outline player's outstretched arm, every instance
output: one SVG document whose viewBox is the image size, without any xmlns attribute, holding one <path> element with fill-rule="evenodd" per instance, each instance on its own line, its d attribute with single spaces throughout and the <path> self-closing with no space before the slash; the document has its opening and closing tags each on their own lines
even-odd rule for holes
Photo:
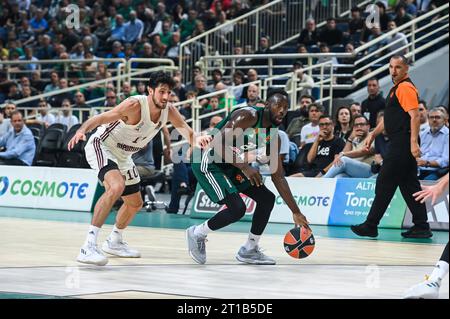
<svg viewBox="0 0 450 319">
<path fill-rule="evenodd" d="M 192 129 L 186 122 L 181 115 L 176 107 L 172 106 L 169 106 L 169 120 L 182 136 L 188 141 L 191 146 L 204 148 L 207 146 L 211 139 L 209 136 L 205 136 L 197 135 Z"/>
<path fill-rule="evenodd" d="M 280 155 L 281 140 L 278 136 L 278 156 L 277 154 L 278 161 L 277 168 L 276 172 L 272 174 L 272 180 L 279 193 L 293 214 L 293 219 L 296 226 L 303 226 L 309 229 L 309 224 L 305 216 L 301 212 L 298 206 L 295 201 L 288 183 L 284 175 L 284 169 L 282 163 L 282 159 Z"/>
<path fill-rule="evenodd" d="M 86 140 L 85 134 L 89 132 L 100 125 L 110 123 L 120 119 L 123 119 L 134 112 L 140 112 L 140 103 L 135 99 L 127 99 L 121 103 L 113 109 L 95 116 L 91 118 L 84 122 L 73 137 L 68 144 L 68 148 L 69 152 L 80 140 Z"/>
</svg>

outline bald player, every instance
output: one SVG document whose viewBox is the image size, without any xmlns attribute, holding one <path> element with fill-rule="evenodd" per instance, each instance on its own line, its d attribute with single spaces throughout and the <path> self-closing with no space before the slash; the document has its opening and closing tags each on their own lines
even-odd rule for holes
<svg viewBox="0 0 450 319">
<path fill-rule="evenodd" d="M 205 242 L 208 233 L 218 230 L 238 221 L 245 215 L 247 208 L 239 193 L 245 194 L 256 202 L 251 229 L 247 242 L 241 247 L 236 256 L 238 261 L 250 264 L 276 264 L 275 260 L 262 253 L 258 244 L 261 236 L 267 224 L 275 202 L 275 195 L 267 189 L 259 172 L 250 165 L 251 161 L 248 154 L 258 152 L 260 157 L 269 159 L 272 167 L 272 180 L 281 196 L 292 212 L 295 224 L 308 227 L 308 223 L 295 201 L 284 175 L 282 159 L 279 154 L 280 144 L 277 127 L 281 124 L 288 111 L 288 99 L 285 91 L 274 91 L 269 95 L 264 107 L 245 107 L 234 110 L 230 115 L 217 125 L 214 131 L 209 133 L 213 138 L 211 145 L 202 151 L 197 162 L 195 155 L 200 153 L 198 149 L 194 151 L 193 171 L 201 187 L 213 202 L 226 207 L 209 220 L 200 225 L 187 228 L 187 239 L 190 256 L 199 264 L 204 264 L 206 260 Z"/>
</svg>

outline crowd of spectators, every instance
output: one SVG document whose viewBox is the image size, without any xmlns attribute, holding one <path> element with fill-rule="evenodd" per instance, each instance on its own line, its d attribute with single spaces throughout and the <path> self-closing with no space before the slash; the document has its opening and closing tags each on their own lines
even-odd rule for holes
<svg viewBox="0 0 450 319">
<path fill-rule="evenodd" d="M 92 107 L 113 107 L 128 97 L 138 94 L 146 94 L 146 82 L 123 82 L 119 95 L 112 81 L 105 84 L 94 84 L 79 90 L 60 93 L 46 98 L 16 105 L 15 101 L 40 94 L 68 88 L 85 82 L 111 78 L 117 63 L 75 62 L 69 64 L 68 72 L 60 65 L 55 65 L 50 72 L 40 72 L 36 63 L 19 64 L 8 67 L 13 71 L 11 80 L 6 80 L 3 61 L 55 59 L 139 58 L 171 58 L 178 62 L 180 43 L 204 32 L 229 19 L 235 18 L 268 1 L 237 0 L 191 1 L 152 0 L 78 1 L 82 26 L 79 30 L 67 28 L 64 22 L 68 14 L 64 9 L 70 1 L 22 0 L 0 0 L 0 106 L 0 164 L 31 165 L 38 149 L 31 138 L 33 134 L 26 125 L 41 124 L 47 128 L 58 122 L 68 129 L 88 118 L 89 113 L 79 113 L 71 108 L 88 110 Z M 380 135 L 369 150 L 363 150 L 364 139 L 383 115 L 385 100 L 376 77 L 367 81 L 367 99 L 338 107 L 335 114 L 327 114 L 327 108 L 315 101 L 313 90 L 315 79 L 303 71 L 306 61 L 298 60 L 291 65 L 297 79 L 290 79 L 284 84 L 287 91 L 296 83 L 303 88 L 297 95 L 297 109 L 289 112 L 282 125 L 282 154 L 287 175 L 330 178 L 339 177 L 370 177 L 377 173 L 390 142 L 385 135 Z M 380 23 L 369 30 L 364 22 L 364 12 L 357 8 L 351 9 L 351 17 L 347 22 L 329 18 L 326 26 L 319 31 L 313 18 L 308 20 L 298 39 L 298 52 L 352 52 L 358 46 L 409 21 L 414 16 L 441 5 L 441 1 L 421 1 L 418 7 L 415 1 L 377 1 L 381 15 Z M 174 78 L 176 84 L 169 101 L 176 103 L 217 91 L 228 93 L 199 100 L 202 115 L 221 109 L 239 106 L 264 106 L 258 84 L 240 85 L 261 80 L 265 71 L 249 67 L 258 64 L 255 60 L 236 61 L 236 69 L 226 76 L 220 68 L 215 69 L 209 78 L 199 66 L 192 69 L 192 82 L 185 84 L 181 72 L 175 71 Z M 422 157 L 418 160 L 420 179 L 437 179 L 448 167 L 448 107 L 427 107 L 426 101 L 420 101 Z M 175 198 L 170 210 L 176 211 L 178 206 L 179 188 L 189 188 L 192 183 L 186 167 L 177 167 L 183 177 L 172 193 Z M 396 53 L 407 53 L 401 47 L 408 42 L 404 33 L 398 31 L 386 43 L 397 41 L 389 50 Z M 150 146 L 140 155 L 142 175 L 154 166 L 151 157 L 154 149 Z M 270 49 L 270 37 L 262 36 L 257 54 L 275 53 Z M 180 113 L 187 119 L 192 118 L 192 102 L 179 105 Z M 35 109 L 33 119 L 25 119 L 17 108 L 26 107 Z M 219 120 L 215 118 L 202 120 L 202 129 L 206 129 Z M 156 65 L 150 62 L 137 62 L 132 67 L 149 68 Z M 249 52 L 245 46 L 235 46 L 235 55 Z M 350 62 L 334 58 L 333 65 Z"/>
</svg>

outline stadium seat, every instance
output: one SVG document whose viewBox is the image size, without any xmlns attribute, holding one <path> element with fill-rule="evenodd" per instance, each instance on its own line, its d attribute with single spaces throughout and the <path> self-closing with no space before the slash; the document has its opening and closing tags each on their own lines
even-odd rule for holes
<svg viewBox="0 0 450 319">
<path fill-rule="evenodd" d="M 36 166 L 55 166 L 57 162 L 58 155 L 61 149 L 63 141 L 64 141 L 65 133 L 63 130 L 54 128 L 47 131 L 42 140 L 40 150 L 36 162 Z"/>
<path fill-rule="evenodd" d="M 67 132 L 67 125 L 60 123 L 54 123 L 50 125 L 47 129 L 48 130 L 55 128 L 63 130 L 65 132 Z"/>
<path fill-rule="evenodd" d="M 66 135 L 62 144 L 61 150 L 59 155 L 57 159 L 57 163 L 56 166 L 61 167 L 80 168 L 84 167 L 85 169 L 89 167 L 85 159 L 85 155 L 84 148 L 87 142 L 88 136 L 86 141 L 81 141 L 75 145 L 71 151 L 68 150 L 68 144 L 77 131 L 81 124 L 76 125 L 72 126 Z"/>
</svg>

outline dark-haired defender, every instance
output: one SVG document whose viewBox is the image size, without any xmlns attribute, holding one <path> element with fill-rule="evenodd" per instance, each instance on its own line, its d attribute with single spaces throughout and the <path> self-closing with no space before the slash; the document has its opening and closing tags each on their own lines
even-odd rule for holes
<svg viewBox="0 0 450 319">
<path fill-rule="evenodd" d="M 104 265 L 109 261 L 97 247 L 97 234 L 104 223 L 114 203 L 122 196 L 123 203 L 118 212 L 113 230 L 102 246 L 102 250 L 115 256 L 136 258 L 140 257 L 140 253 L 129 247 L 122 239 L 122 232 L 132 220 L 143 204 L 140 192 L 140 178 L 137 170 L 132 160 L 132 155 L 145 147 L 163 126 L 170 121 L 192 145 L 196 139 L 192 130 L 184 121 L 176 108 L 167 104 L 170 93 L 175 83 L 170 75 L 161 71 L 151 74 L 148 86 L 148 95 L 139 95 L 130 97 L 111 110 L 91 118 L 83 124 L 69 143 L 69 151 L 81 140 L 86 140 L 85 134 L 97 127 L 97 131 L 90 137 L 85 148 L 87 159 L 91 167 L 98 172 L 98 177 L 105 187 L 105 192 L 98 201 L 94 209 L 94 214 L 85 243 L 81 248 L 77 260 L 82 263 Z M 200 144 L 206 138 L 198 140 Z"/>
<path fill-rule="evenodd" d="M 236 256 L 239 261 L 251 264 L 275 264 L 275 260 L 262 253 L 258 245 L 259 240 L 267 224 L 275 202 L 275 195 L 265 187 L 260 173 L 249 165 L 251 154 L 265 148 L 266 152 L 262 151 L 262 156 L 268 156 L 277 166 L 272 171 L 272 181 L 292 212 L 295 224 L 308 227 L 308 223 L 295 201 L 284 175 L 282 161 L 279 151 L 280 142 L 277 130 L 288 110 L 288 100 L 284 91 L 280 92 L 275 91 L 269 97 L 264 107 L 246 107 L 235 110 L 217 126 L 212 134 L 213 140 L 207 149 L 198 156 L 198 150 L 194 150 L 193 171 L 200 185 L 212 201 L 221 205 L 226 205 L 226 208 L 201 225 L 189 227 L 186 232 L 190 256 L 199 264 L 204 264 L 206 260 L 205 240 L 209 232 L 218 230 L 240 220 L 245 214 L 247 208 L 239 193 L 244 193 L 256 202 L 256 207 L 248 240 L 245 245 L 241 247 Z"/>
</svg>

